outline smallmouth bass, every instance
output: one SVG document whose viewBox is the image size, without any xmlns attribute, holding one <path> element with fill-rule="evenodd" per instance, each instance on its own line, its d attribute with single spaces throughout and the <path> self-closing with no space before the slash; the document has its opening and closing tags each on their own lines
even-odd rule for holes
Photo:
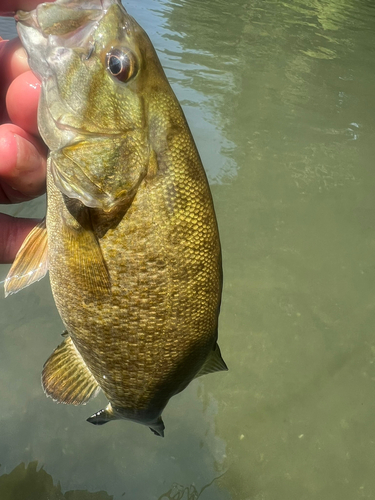
<svg viewBox="0 0 375 500">
<path fill-rule="evenodd" d="M 149 37 L 117 0 L 58 0 L 54 3 L 41 4 L 32 12 L 19 11 L 16 16 L 20 38 L 28 53 L 30 66 L 43 83 L 37 119 L 40 133 L 50 150 L 47 175 L 47 217 L 27 237 L 16 258 L 5 283 L 6 294 L 14 293 L 44 276 L 48 268 L 55 302 L 66 329 L 65 339 L 43 366 L 42 383 L 46 394 L 59 402 L 77 405 L 85 403 L 101 389 L 109 401 L 108 406 L 89 418 L 89 422 L 100 425 L 114 419 L 126 419 L 146 425 L 157 435 L 165 434 L 161 413 L 171 397 L 181 391 L 197 376 L 227 368 L 221 356 L 217 341 L 222 282 L 220 241 L 210 190 L 198 152 L 181 108 L 169 84 Z"/>
</svg>

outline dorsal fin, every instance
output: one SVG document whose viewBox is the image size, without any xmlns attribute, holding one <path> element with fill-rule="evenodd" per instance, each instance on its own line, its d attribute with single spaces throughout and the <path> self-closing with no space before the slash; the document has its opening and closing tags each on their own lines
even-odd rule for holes
<svg viewBox="0 0 375 500">
<path fill-rule="evenodd" d="M 195 377 L 196 378 L 203 375 L 219 371 L 227 371 L 228 369 L 226 364 L 223 359 L 221 355 L 220 349 L 217 343 L 216 343 L 215 348 L 211 352 L 204 364 L 200 370 Z"/>
<path fill-rule="evenodd" d="M 48 270 L 48 256 L 47 235 L 46 222 L 44 218 L 40 223 L 33 228 L 24 241 L 15 258 L 4 284 L 5 296 L 13 294 L 35 282 L 43 278 Z"/>
<path fill-rule="evenodd" d="M 61 403 L 71 404 L 75 405 L 84 404 L 91 398 L 96 396 L 100 388 L 74 344 L 70 336 L 67 336 L 63 343 L 59 345 L 47 361 L 44 366 L 42 374 L 42 384 L 45 392 L 48 396 Z"/>
</svg>

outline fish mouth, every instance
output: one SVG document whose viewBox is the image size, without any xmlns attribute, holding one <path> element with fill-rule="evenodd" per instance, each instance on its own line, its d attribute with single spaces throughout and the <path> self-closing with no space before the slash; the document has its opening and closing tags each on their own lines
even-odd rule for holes
<svg viewBox="0 0 375 500">
<path fill-rule="evenodd" d="M 37 5 L 35 9 L 31 11 L 18 10 L 14 16 L 16 21 L 24 25 L 37 29 L 47 36 L 53 31 L 55 35 L 61 34 L 65 35 L 73 31 L 90 20 L 96 20 L 108 11 L 111 6 L 116 5 L 123 7 L 120 0 L 60 0 L 50 3 L 47 2 Z"/>
<path fill-rule="evenodd" d="M 90 40 L 102 19 L 110 8 L 115 5 L 123 7 L 120 0 L 91 0 L 87 1 L 73 0 L 58 0 L 57 2 L 40 4 L 33 10 L 29 12 L 20 10 L 16 12 L 17 29 L 19 36 L 26 50 L 32 46 L 32 51 L 28 52 L 29 58 L 29 64 L 34 73 L 41 79 L 51 74 L 53 66 L 49 64 L 48 57 L 54 48 L 62 46 L 66 49 L 86 49 L 90 50 Z"/>
</svg>

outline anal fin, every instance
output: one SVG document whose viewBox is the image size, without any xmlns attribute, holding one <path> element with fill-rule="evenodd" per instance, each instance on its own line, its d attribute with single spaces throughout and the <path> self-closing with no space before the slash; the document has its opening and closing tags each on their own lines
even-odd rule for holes
<svg viewBox="0 0 375 500">
<path fill-rule="evenodd" d="M 44 218 L 40 223 L 33 228 L 24 241 L 16 256 L 15 260 L 8 274 L 4 284 L 5 296 L 18 292 L 18 291 L 43 278 L 47 272 L 48 268 L 48 256 L 47 235 L 46 222 Z"/>
<path fill-rule="evenodd" d="M 100 388 L 74 344 L 69 335 L 56 349 L 46 362 L 43 369 L 42 376 L 42 384 L 45 392 L 48 396 L 61 403 L 71 404 L 75 405 L 84 404 L 91 398 L 96 396 Z"/>
<path fill-rule="evenodd" d="M 206 374 L 213 373 L 219 371 L 227 371 L 228 369 L 226 364 L 221 355 L 220 348 L 216 342 L 214 350 L 213 349 L 200 370 L 196 375 L 195 378 Z"/>
</svg>

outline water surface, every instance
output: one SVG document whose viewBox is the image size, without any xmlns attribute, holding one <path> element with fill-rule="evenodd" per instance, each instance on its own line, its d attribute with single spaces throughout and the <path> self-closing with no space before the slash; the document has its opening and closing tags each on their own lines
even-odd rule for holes
<svg viewBox="0 0 375 500">
<path fill-rule="evenodd" d="M 80 408 L 58 405 L 45 397 L 40 386 L 40 368 L 59 342 L 63 328 L 52 299 L 48 279 L 0 302 L 0 496 L 6 500 L 19 500 L 38 487 L 37 500 L 53 499 L 138 500 L 333 500 L 373 499 L 375 495 L 375 361 L 375 171 L 374 167 L 375 5 L 371 0 L 234 0 L 229 3 L 223 0 L 130 0 L 124 5 L 148 32 L 191 124 L 211 184 L 222 238 L 225 278 L 220 330 L 220 346 L 231 371 L 207 376 L 193 382 L 186 391 L 171 400 L 164 414 L 166 437 L 158 440 L 147 428 L 127 422 L 114 422 L 100 428 L 87 424 L 84 420 L 106 403 L 102 396 Z M 44 199 L 9 208 L 9 212 L 31 217 L 43 213 Z M 6 276 L 7 266 L 2 266 L 0 280 Z"/>
</svg>

